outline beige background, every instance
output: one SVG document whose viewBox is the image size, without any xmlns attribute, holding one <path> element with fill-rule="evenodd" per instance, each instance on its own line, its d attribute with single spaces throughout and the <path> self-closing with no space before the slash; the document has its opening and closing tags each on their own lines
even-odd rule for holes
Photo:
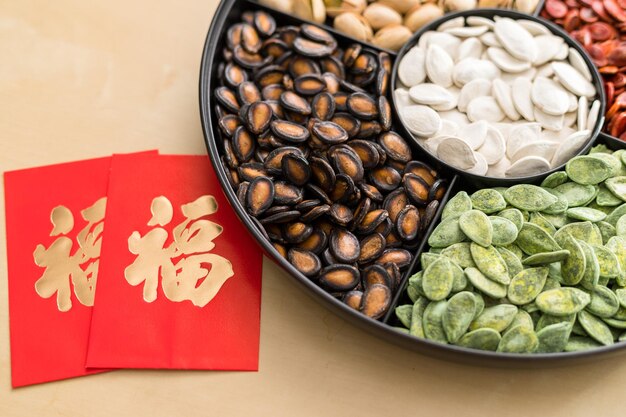
<svg viewBox="0 0 626 417">
<path fill-rule="evenodd" d="M 287 275 L 266 259 L 264 265 L 260 365 L 259 373 L 124 371 L 11 390 L 6 267 L 0 267 L 0 416 L 206 416 L 435 415 L 479 416 L 538 415 L 553 416 L 626 415 L 623 403 L 626 374 L 626 358 L 575 367 L 547 370 L 494 370 L 451 364 L 414 354 L 369 335 L 330 313 L 295 286 Z M 0 0 L 0 171 L 111 154 L 157 148 L 163 153 L 205 153 L 198 112 L 197 83 L 202 45 L 218 0 L 157 1 L 139 0 Z M 0 259 L 6 259 L 4 199 L 0 200 Z"/>
</svg>

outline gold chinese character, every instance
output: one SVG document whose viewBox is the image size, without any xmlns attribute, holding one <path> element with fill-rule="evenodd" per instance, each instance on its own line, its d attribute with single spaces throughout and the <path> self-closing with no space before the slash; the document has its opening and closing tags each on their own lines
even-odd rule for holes
<svg viewBox="0 0 626 417">
<path fill-rule="evenodd" d="M 47 248 L 39 243 L 33 253 L 35 264 L 45 269 L 42 275 L 35 284 L 36 293 L 43 298 L 49 298 L 56 293 L 57 308 L 61 311 L 66 312 L 72 308 L 70 281 L 73 287 L 74 293 L 79 302 L 86 306 L 93 306 L 99 261 L 106 203 L 106 196 L 97 201 L 90 207 L 81 211 L 81 216 L 88 223 L 78 234 L 76 238 L 78 246 L 76 251 L 72 253 L 74 243 L 71 238 L 67 236 L 74 228 L 74 217 L 71 211 L 65 206 L 58 206 L 53 209 L 50 217 L 53 228 L 49 236 L 60 236 Z"/>
<path fill-rule="evenodd" d="M 144 282 L 143 297 L 146 302 L 156 301 L 160 276 L 162 289 L 165 297 L 172 301 L 178 302 L 189 300 L 196 306 L 203 307 L 212 300 L 226 281 L 234 275 L 231 262 L 221 256 L 209 253 L 215 246 L 213 240 L 222 233 L 223 229 L 220 225 L 203 218 L 217 212 L 217 202 L 213 196 L 205 195 L 190 203 L 181 206 L 181 211 L 185 218 L 183 222 L 173 228 L 171 244 L 165 245 L 170 237 L 167 230 L 162 228 L 171 222 L 173 215 L 172 203 L 164 195 L 154 198 L 151 205 L 152 218 L 147 224 L 151 226 L 157 226 L 142 236 L 135 230 L 128 239 L 129 251 L 137 256 L 132 264 L 125 269 L 126 280 L 134 287 Z"/>
</svg>

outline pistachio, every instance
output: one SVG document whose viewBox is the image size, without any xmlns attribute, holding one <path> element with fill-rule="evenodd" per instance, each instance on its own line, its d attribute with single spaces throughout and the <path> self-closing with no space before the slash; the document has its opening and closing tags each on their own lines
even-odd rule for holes
<svg viewBox="0 0 626 417">
<path fill-rule="evenodd" d="M 373 44 L 381 48 L 392 50 L 399 50 L 408 40 L 411 37 L 412 33 L 407 27 L 400 24 L 394 24 L 392 23 L 380 29 L 375 35 L 372 41 Z"/>
<path fill-rule="evenodd" d="M 400 25 L 402 22 L 402 16 L 397 11 L 390 7 L 379 3 L 371 3 L 363 12 L 363 16 L 374 30 L 377 30 L 389 25 Z"/>
<path fill-rule="evenodd" d="M 338 15 L 334 20 L 334 28 L 360 41 L 369 41 L 372 39 L 373 35 L 372 29 L 367 21 L 358 14 L 349 12 L 345 12 Z"/>
</svg>

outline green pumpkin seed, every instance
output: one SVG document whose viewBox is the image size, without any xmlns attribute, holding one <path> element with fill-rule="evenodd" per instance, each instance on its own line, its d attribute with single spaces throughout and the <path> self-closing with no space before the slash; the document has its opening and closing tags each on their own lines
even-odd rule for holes
<svg viewBox="0 0 626 417">
<path fill-rule="evenodd" d="M 620 286 L 626 286 L 626 239 L 616 236 L 610 238 L 605 247 L 615 254 L 618 260 L 619 267 L 620 269 L 620 273 L 616 279 L 616 283 Z"/>
<path fill-rule="evenodd" d="M 471 244 L 468 242 L 460 242 L 452 245 L 444 249 L 441 253 L 441 255 L 446 256 L 461 267 L 463 268 L 472 267 L 476 266 L 473 259 L 471 255 L 470 246 Z"/>
<path fill-rule="evenodd" d="M 613 337 L 607 325 L 601 320 L 592 314 L 585 311 L 579 311 L 577 318 L 578 321 L 591 338 L 604 345 L 609 345 L 613 344 Z"/>
<path fill-rule="evenodd" d="M 509 272 L 509 276 L 514 276 L 523 270 L 523 266 L 520 260 L 514 253 L 509 250 L 502 247 L 496 247 L 502 258 L 505 262 L 507 266 Z"/>
<path fill-rule="evenodd" d="M 588 311 L 601 318 L 611 318 L 619 309 L 620 306 L 617 295 L 605 286 L 597 285 L 591 293 L 591 300 L 589 304 L 586 308 Z"/>
<path fill-rule="evenodd" d="M 611 171 L 609 177 L 613 177 L 621 175 L 622 167 L 622 163 L 620 159 L 609 153 L 593 153 L 588 156 L 598 158 L 605 162 L 610 167 Z"/>
<path fill-rule="evenodd" d="M 540 227 L 532 223 L 525 222 L 521 230 L 515 243 L 521 248 L 523 252 L 529 255 L 545 252 L 553 252 L 561 249 L 554 239 L 544 230 Z"/>
<path fill-rule="evenodd" d="M 429 265 L 435 261 L 437 259 L 443 255 L 441 255 L 429 252 L 423 252 L 420 258 L 420 261 L 422 269 L 423 270 L 427 269 Z"/>
<path fill-rule="evenodd" d="M 573 221 L 567 217 L 564 213 L 554 215 L 550 214 L 548 214 L 544 212 L 542 215 L 544 219 L 545 219 L 551 223 L 557 230 L 563 227 L 569 223 Z"/>
<path fill-rule="evenodd" d="M 518 305 L 526 304 L 532 302 L 543 289 L 548 273 L 548 267 L 540 267 L 538 268 L 531 268 L 523 270 L 512 278 L 507 290 L 507 297 L 511 303 Z"/>
<path fill-rule="evenodd" d="M 559 200 L 555 196 L 543 189 L 537 186 L 526 184 L 518 184 L 507 189 L 504 194 L 504 197 L 509 204 L 519 209 L 530 211 L 542 211 Z"/>
<path fill-rule="evenodd" d="M 494 306 L 485 308 L 481 314 L 476 319 L 471 322 L 470 327 L 471 330 L 476 330 L 482 328 L 490 328 L 498 332 L 502 332 L 508 327 L 514 319 L 518 311 L 516 306 L 509 304 L 499 304 Z"/>
<path fill-rule="evenodd" d="M 582 280 L 586 269 L 586 260 L 585 253 L 577 240 L 568 233 L 564 233 L 557 236 L 557 241 L 563 249 L 568 250 L 571 254 L 561 263 L 561 275 L 563 279 L 563 283 L 567 285 L 576 285 Z"/>
<path fill-rule="evenodd" d="M 568 209 L 569 205 L 568 201 L 565 195 L 559 191 L 555 189 L 550 188 L 546 188 L 545 190 L 556 197 L 557 197 L 557 201 L 549 206 L 543 210 L 544 213 L 549 214 L 557 214 L 564 213 Z"/>
<path fill-rule="evenodd" d="M 560 235 L 567 233 L 571 234 L 574 238 L 585 241 L 591 244 L 601 245 L 601 234 L 597 230 L 598 236 L 596 233 L 591 222 L 586 221 L 582 222 L 571 223 L 562 227 L 555 233 L 554 238 L 558 240 Z"/>
<path fill-rule="evenodd" d="M 395 312 L 397 318 L 407 329 L 411 327 L 411 322 L 413 307 L 414 306 L 410 304 L 400 306 L 396 307 Z"/>
<path fill-rule="evenodd" d="M 475 298 L 471 292 L 463 291 L 453 296 L 449 299 L 444 313 L 442 319 L 442 325 L 448 341 L 451 343 L 456 343 L 467 330 L 475 314 L 476 304 Z"/>
<path fill-rule="evenodd" d="M 425 311 L 428 305 L 429 305 L 429 301 L 424 297 L 419 297 L 414 303 L 412 307 L 411 320 L 411 324 L 409 328 L 409 334 L 419 337 L 423 338 L 425 337 L 424 326 L 424 319 Z"/>
<path fill-rule="evenodd" d="M 484 310 L 485 306 L 485 302 L 481 294 L 480 294 L 476 292 L 472 292 L 473 296 L 475 297 L 475 301 L 476 305 L 475 312 L 473 319 L 476 319 Z"/>
<path fill-rule="evenodd" d="M 614 226 L 616 226 L 617 222 L 621 216 L 625 215 L 626 213 L 626 203 L 624 203 L 616 208 L 607 216 L 606 221 L 607 222 Z"/>
<path fill-rule="evenodd" d="M 512 245 L 503 246 L 503 248 L 507 249 L 509 251 L 514 254 L 517 258 L 521 260 L 525 256 L 522 250 L 516 244 L 512 244 Z"/>
<path fill-rule="evenodd" d="M 592 245 L 592 248 L 595 254 L 599 264 L 599 276 L 610 279 L 615 278 L 620 274 L 619 262 L 616 255 L 608 249 L 603 246 Z"/>
<path fill-rule="evenodd" d="M 521 211 L 515 208 L 510 208 L 504 210 L 497 214 L 498 217 L 502 217 L 507 219 L 514 223 L 518 230 L 518 232 L 522 228 L 524 221 L 524 216 Z"/>
<path fill-rule="evenodd" d="M 558 251 L 538 253 L 530 256 L 526 258 L 521 263 L 526 266 L 534 266 L 551 264 L 551 263 L 563 261 L 569 257 L 570 253 L 568 250 L 558 250 Z"/>
<path fill-rule="evenodd" d="M 476 268 L 469 267 L 465 269 L 465 273 L 467 277 L 474 287 L 486 295 L 493 298 L 497 299 L 502 298 L 506 296 L 507 289 L 506 285 L 501 284 L 497 282 L 491 280 L 486 277 L 481 271 Z"/>
<path fill-rule="evenodd" d="M 546 282 L 542 291 L 547 291 L 551 289 L 560 288 L 561 286 L 560 281 L 556 278 L 550 276 L 550 271 L 546 281 Z M 561 265 L 557 263 L 553 264 L 551 265 Z M 550 266 L 549 269 L 550 270 Z"/>
<path fill-rule="evenodd" d="M 591 246 L 585 242 L 580 239 L 578 242 L 583 250 L 585 257 L 586 265 L 585 272 L 581 281 L 580 280 L 580 285 L 588 290 L 592 290 L 598 284 L 598 280 L 600 275 L 600 268 L 598 260 Z"/>
<path fill-rule="evenodd" d="M 561 322 L 547 326 L 537 332 L 538 344 L 537 353 L 551 353 L 562 352 L 566 347 L 572 328 L 571 324 L 565 322 Z"/>
<path fill-rule="evenodd" d="M 571 327 L 574 323 L 576 319 L 576 314 L 572 314 L 567 316 L 559 317 L 546 314 L 542 314 L 537 324 L 535 330 L 538 332 L 544 328 L 554 324 L 563 323 L 567 323 Z"/>
<path fill-rule="evenodd" d="M 603 244 L 607 243 L 611 237 L 616 236 L 616 228 L 609 223 L 604 221 L 601 221 L 596 224 L 598 227 L 600 231 L 602 238 Z"/>
<path fill-rule="evenodd" d="M 534 328 L 534 324 L 530 314 L 523 310 L 518 310 L 509 327 L 509 328 L 513 328 L 519 325 L 526 327 L 531 330 L 535 329 Z"/>
<path fill-rule="evenodd" d="M 442 212 L 441 219 L 443 220 L 449 218 L 458 217 L 463 213 L 472 209 L 472 202 L 469 195 L 464 191 L 460 191 L 452 198 L 448 202 L 445 206 Z"/>
<path fill-rule="evenodd" d="M 576 319 L 572 325 L 572 333 L 577 335 L 580 336 L 588 337 L 588 335 L 587 333 L 577 320 Z"/>
<path fill-rule="evenodd" d="M 497 349 L 497 352 L 508 353 L 533 353 L 538 347 L 539 342 L 537 336 L 534 331 L 523 326 L 517 326 L 504 333 Z"/>
<path fill-rule="evenodd" d="M 571 218 L 584 221 L 597 222 L 604 220 L 607 216 L 604 212 L 590 208 L 586 207 L 575 207 L 567 210 L 567 216 Z"/>
<path fill-rule="evenodd" d="M 503 217 L 495 216 L 490 216 L 489 219 L 491 223 L 493 232 L 492 237 L 492 244 L 499 246 L 505 246 L 511 244 L 516 240 L 518 233 L 518 229 L 515 224 L 511 221 Z"/>
<path fill-rule="evenodd" d="M 603 318 L 602 320 L 607 324 L 613 328 L 622 329 L 626 329 L 626 320 L 621 320 L 613 318 Z"/>
<path fill-rule="evenodd" d="M 437 301 L 445 299 L 451 292 L 454 279 L 454 273 L 451 261 L 445 257 L 439 257 L 424 270 L 422 281 L 422 289 L 426 297 L 430 300 Z"/>
<path fill-rule="evenodd" d="M 500 333 L 490 328 L 480 328 L 467 333 L 460 338 L 457 344 L 459 346 L 488 351 L 496 351 L 501 339 Z"/>
<path fill-rule="evenodd" d="M 486 214 L 478 210 L 471 210 L 462 214 L 459 218 L 459 224 L 460 228 L 467 237 L 474 242 L 485 247 L 491 245 L 493 233 L 492 225 Z"/>
<path fill-rule="evenodd" d="M 572 287 L 561 287 L 563 288 L 554 289 L 540 293 L 535 300 L 536 305 L 543 313 L 558 316 L 564 316 L 576 313 L 585 308 L 590 302 L 590 295 L 583 291 Z"/>
<path fill-rule="evenodd" d="M 618 220 L 615 227 L 616 229 L 616 235 L 623 238 L 626 238 L 626 215 L 622 215 Z"/>
<path fill-rule="evenodd" d="M 546 288 L 546 290 L 549 289 L 560 287 L 561 282 L 563 282 L 561 263 L 553 263 L 549 265 L 548 266 L 549 272 L 548 277 L 550 280 L 555 282 L 551 284 L 550 288 Z"/>
<path fill-rule="evenodd" d="M 422 295 L 416 288 L 412 286 L 408 286 L 407 289 L 407 294 L 413 303 L 414 302 Z"/>
<path fill-rule="evenodd" d="M 533 314 L 536 313 L 540 314 L 540 311 L 537 305 L 536 306 L 536 302 L 533 302 L 522 306 L 522 309 L 532 315 L 530 316 L 533 317 Z M 535 318 L 533 318 L 533 321 L 535 321 Z"/>
<path fill-rule="evenodd" d="M 601 159 L 590 156 L 578 156 L 571 159 L 566 165 L 565 170 L 569 178 L 576 183 L 586 185 L 593 185 L 598 184 L 609 178 L 612 172 L 612 168 L 608 163 Z"/>
<path fill-rule="evenodd" d="M 589 152 L 590 156 L 591 154 L 600 153 L 609 153 L 613 152 L 605 145 L 603 144 L 599 144 L 592 147 Z"/>
<path fill-rule="evenodd" d="M 622 288 L 620 288 L 615 290 L 615 294 L 618 301 L 621 306 L 626 308 L 626 289 Z"/>
<path fill-rule="evenodd" d="M 566 352 L 573 352 L 584 351 L 597 348 L 602 346 L 594 340 L 588 337 L 578 336 L 573 336 L 569 338 L 564 350 Z"/>
<path fill-rule="evenodd" d="M 626 308 L 620 306 L 618 312 L 612 317 L 619 320 L 626 320 Z"/>
<path fill-rule="evenodd" d="M 478 269 L 489 279 L 496 282 L 507 285 L 510 281 L 507 265 L 497 250 L 493 246 L 485 247 L 472 243 L 470 246 L 470 251 Z"/>
<path fill-rule="evenodd" d="M 506 208 L 506 202 L 502 194 L 493 189 L 481 189 L 471 195 L 471 201 L 473 209 L 479 210 L 487 214 L 495 213 Z"/>
<path fill-rule="evenodd" d="M 445 220 L 444 220 L 434 229 L 429 238 L 428 241 L 429 246 L 436 248 L 444 248 L 453 244 L 461 242 L 467 238 L 459 226 L 459 218 L 450 218 Z"/>
<path fill-rule="evenodd" d="M 568 181 L 568 177 L 566 172 L 562 171 L 558 171 L 549 175 L 545 178 L 541 184 L 541 187 L 554 188 Z"/>
<path fill-rule="evenodd" d="M 600 184 L 598 194 L 596 197 L 596 202 L 599 206 L 610 207 L 614 207 L 619 205 L 623 203 L 623 201 L 614 195 L 604 184 Z"/>
<path fill-rule="evenodd" d="M 466 289 L 468 285 L 468 281 L 463 270 L 460 266 L 453 262 L 451 262 L 452 267 L 453 271 L 453 281 L 451 293 L 457 293 Z"/>
<path fill-rule="evenodd" d="M 573 207 L 584 206 L 595 198 L 596 194 L 596 188 L 592 185 L 583 185 L 573 182 L 567 182 L 554 188 L 557 191 L 562 193 L 568 201 L 568 207 Z"/>
<path fill-rule="evenodd" d="M 617 197 L 626 202 L 626 176 L 619 176 L 617 177 L 610 178 L 605 181 L 606 187 Z"/>
<path fill-rule="evenodd" d="M 423 327 L 425 338 L 442 343 L 447 343 L 447 339 L 443 328 L 442 319 L 447 307 L 447 302 L 444 300 L 429 303 L 424 312 L 423 317 Z"/>
<path fill-rule="evenodd" d="M 542 214 L 537 212 L 532 212 L 529 217 L 529 223 L 533 223 L 540 227 L 544 230 L 551 236 L 552 236 L 556 233 L 556 229 L 554 225 L 547 220 Z"/>
</svg>

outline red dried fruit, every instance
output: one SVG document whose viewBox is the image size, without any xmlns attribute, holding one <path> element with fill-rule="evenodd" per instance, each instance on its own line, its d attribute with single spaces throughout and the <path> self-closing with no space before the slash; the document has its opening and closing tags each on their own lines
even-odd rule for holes
<svg viewBox="0 0 626 417">
<path fill-rule="evenodd" d="M 593 9 L 587 7 L 583 7 L 582 9 L 581 7 L 579 14 L 580 18 L 583 22 L 590 23 L 596 22 L 598 21 L 598 17 L 594 11 L 593 10 Z"/>
<path fill-rule="evenodd" d="M 619 5 L 615 0 L 603 0 L 604 9 L 605 9 L 607 13 L 615 19 L 621 22 L 626 22 L 626 13 Z"/>
<path fill-rule="evenodd" d="M 617 137 L 621 136 L 625 131 L 626 133 L 626 112 L 620 112 L 612 121 L 612 126 L 610 130 L 611 135 Z"/>
<path fill-rule="evenodd" d="M 568 7 L 560 0 L 547 0 L 545 4 L 545 9 L 550 16 L 555 19 L 559 19 L 565 17 L 568 10 Z"/>
<path fill-rule="evenodd" d="M 576 29 L 580 26 L 581 22 L 578 9 L 570 9 L 564 19 L 563 27 L 564 27 L 566 31 L 570 32 Z"/>
<path fill-rule="evenodd" d="M 608 24 L 604 22 L 596 22 L 591 24 L 587 27 L 593 41 L 604 41 L 615 38 L 617 34 L 616 30 Z"/>
</svg>

